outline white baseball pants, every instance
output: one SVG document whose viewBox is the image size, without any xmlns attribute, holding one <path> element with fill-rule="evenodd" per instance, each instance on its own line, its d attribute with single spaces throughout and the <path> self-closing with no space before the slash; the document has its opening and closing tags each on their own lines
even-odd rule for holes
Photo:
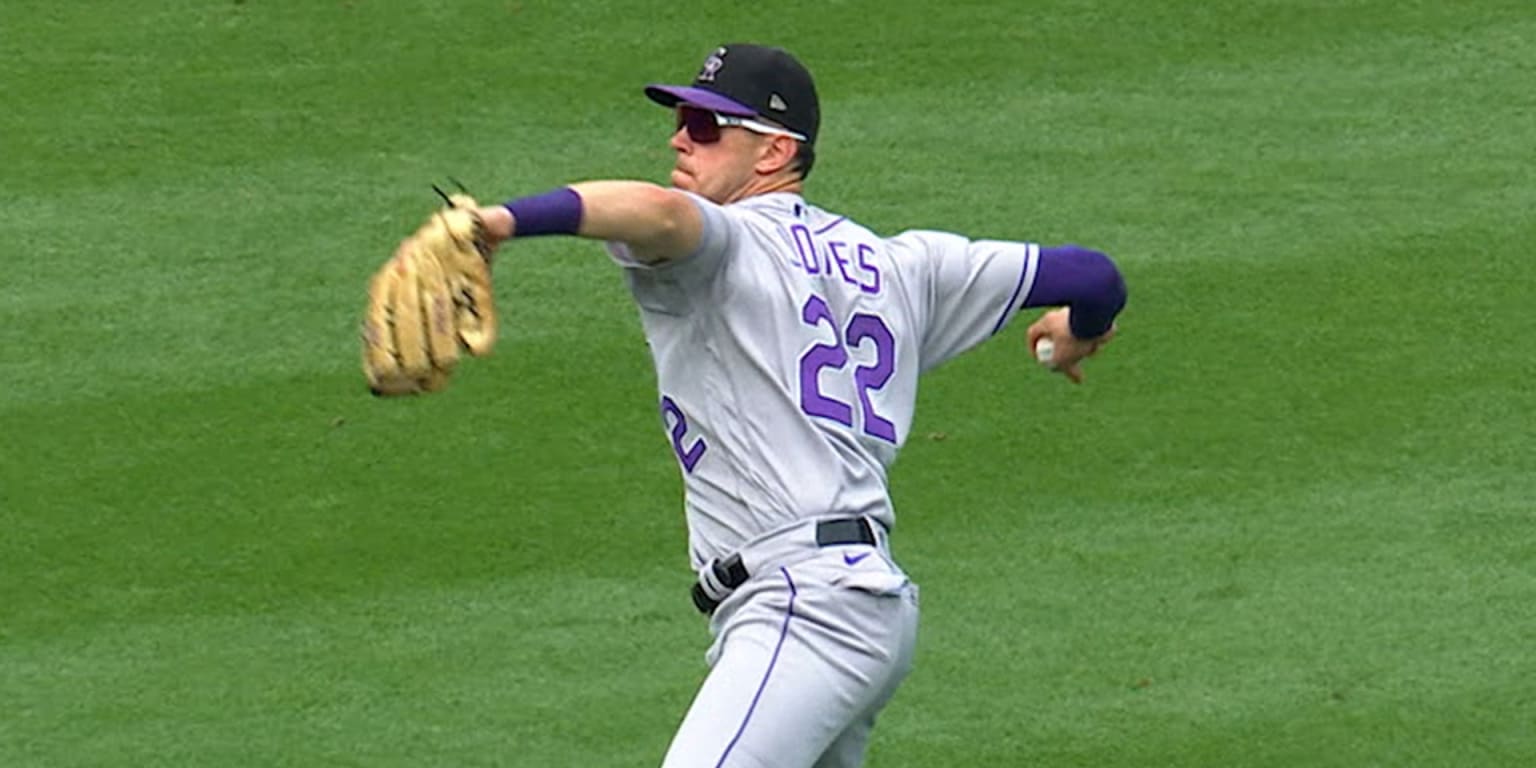
<svg viewBox="0 0 1536 768">
<path fill-rule="evenodd" d="M 754 569 L 751 579 L 723 602 L 710 621 L 715 640 L 707 656 L 712 668 L 670 745 L 662 768 L 856 768 L 861 765 L 876 717 L 911 669 L 919 615 L 917 589 L 894 564 L 883 546 L 842 545 L 800 552 L 804 559 L 785 558 L 790 563 Z"/>
</svg>

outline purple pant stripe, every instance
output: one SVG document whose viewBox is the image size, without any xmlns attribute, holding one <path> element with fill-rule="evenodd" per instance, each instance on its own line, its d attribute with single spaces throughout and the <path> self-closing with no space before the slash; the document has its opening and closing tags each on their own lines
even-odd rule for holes
<svg viewBox="0 0 1536 768">
<path fill-rule="evenodd" d="M 773 672 L 788 634 L 790 622 L 794 615 L 794 606 L 797 590 L 786 568 L 781 567 L 781 571 L 790 589 L 790 598 L 778 641 L 766 670 L 743 721 L 717 763 L 716 768 L 724 766 L 730 754 L 743 735 L 751 719 L 757 705 Z"/>
</svg>

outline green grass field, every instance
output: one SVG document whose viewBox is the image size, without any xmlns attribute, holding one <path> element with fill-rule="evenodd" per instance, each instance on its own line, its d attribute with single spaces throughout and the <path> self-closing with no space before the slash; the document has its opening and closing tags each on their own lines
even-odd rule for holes
<svg viewBox="0 0 1536 768">
<path fill-rule="evenodd" d="M 497 262 L 503 334 L 496 356 L 464 366 L 449 392 L 406 402 L 370 399 L 358 372 L 355 330 L 367 276 L 436 201 L 427 185 L 453 175 L 492 200 L 595 177 L 667 178 L 669 116 L 638 95 L 643 82 L 688 79 L 714 44 L 746 39 L 791 46 L 817 74 L 826 118 L 810 197 L 886 233 L 917 227 L 1103 248 L 1118 258 L 1132 290 L 1120 337 L 1074 389 L 1022 354 L 1022 326 L 927 377 L 913 436 L 894 471 L 898 554 L 925 591 L 919 666 L 882 720 L 868 763 L 876 768 L 975 766 L 1526 766 L 1536 764 L 1536 146 L 1536 7 L 1527 0 L 1032 2 L 777 0 L 767 3 L 309 0 L 57 2 L 6 0 L 0 30 L 0 766 L 656 766 L 703 672 L 707 630 L 690 606 L 677 466 L 656 417 L 654 381 L 633 305 L 601 246 L 568 239 L 516 244 Z"/>
</svg>

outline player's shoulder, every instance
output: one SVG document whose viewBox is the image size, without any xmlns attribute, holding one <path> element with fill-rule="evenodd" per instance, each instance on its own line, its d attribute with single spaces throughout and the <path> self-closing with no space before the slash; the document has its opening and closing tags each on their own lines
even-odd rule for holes
<svg viewBox="0 0 1536 768">
<path fill-rule="evenodd" d="M 722 209 L 751 224 L 783 230 L 804 229 L 817 238 L 829 237 L 883 245 L 896 257 L 942 257 L 953 250 L 963 252 L 971 243 L 970 239 L 958 233 L 933 229 L 908 229 L 889 236 L 879 234 L 847 215 L 809 202 L 796 193 L 774 193 L 749 198 L 726 205 Z"/>
<path fill-rule="evenodd" d="M 967 237 L 951 232 L 926 229 L 910 229 L 886 238 L 886 242 L 894 248 L 906 251 L 933 252 L 942 252 L 946 250 L 957 248 L 963 249 L 970 241 Z"/>
<path fill-rule="evenodd" d="M 811 204 L 798 193 L 772 193 L 752 197 L 723 206 L 722 210 L 732 221 L 734 227 L 757 232 L 760 237 L 783 243 L 787 247 L 804 249 L 813 247 L 811 243 L 836 230 L 841 234 L 860 228 L 846 217 Z M 863 238 L 875 239 L 866 231 Z"/>
<path fill-rule="evenodd" d="M 735 204 L 777 227 L 789 231 L 802 230 L 816 237 L 833 236 L 871 242 L 882 239 L 867 228 L 844 214 L 821 207 L 806 200 L 803 196 L 793 193 L 776 193 L 750 198 Z"/>
<path fill-rule="evenodd" d="M 797 193 L 771 193 L 746 198 L 723 206 L 723 210 L 736 216 L 763 222 L 771 222 L 781 225 L 804 220 L 813 208 Z"/>
</svg>

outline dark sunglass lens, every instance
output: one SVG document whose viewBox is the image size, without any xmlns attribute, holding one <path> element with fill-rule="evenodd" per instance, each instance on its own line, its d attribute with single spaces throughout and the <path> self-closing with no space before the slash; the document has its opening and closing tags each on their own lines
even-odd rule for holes
<svg viewBox="0 0 1536 768">
<path fill-rule="evenodd" d="M 720 130 L 713 113 L 705 110 L 686 108 L 679 110 L 679 117 L 680 127 L 685 127 L 690 138 L 693 142 L 703 144 L 714 143 L 720 139 Z"/>
</svg>

